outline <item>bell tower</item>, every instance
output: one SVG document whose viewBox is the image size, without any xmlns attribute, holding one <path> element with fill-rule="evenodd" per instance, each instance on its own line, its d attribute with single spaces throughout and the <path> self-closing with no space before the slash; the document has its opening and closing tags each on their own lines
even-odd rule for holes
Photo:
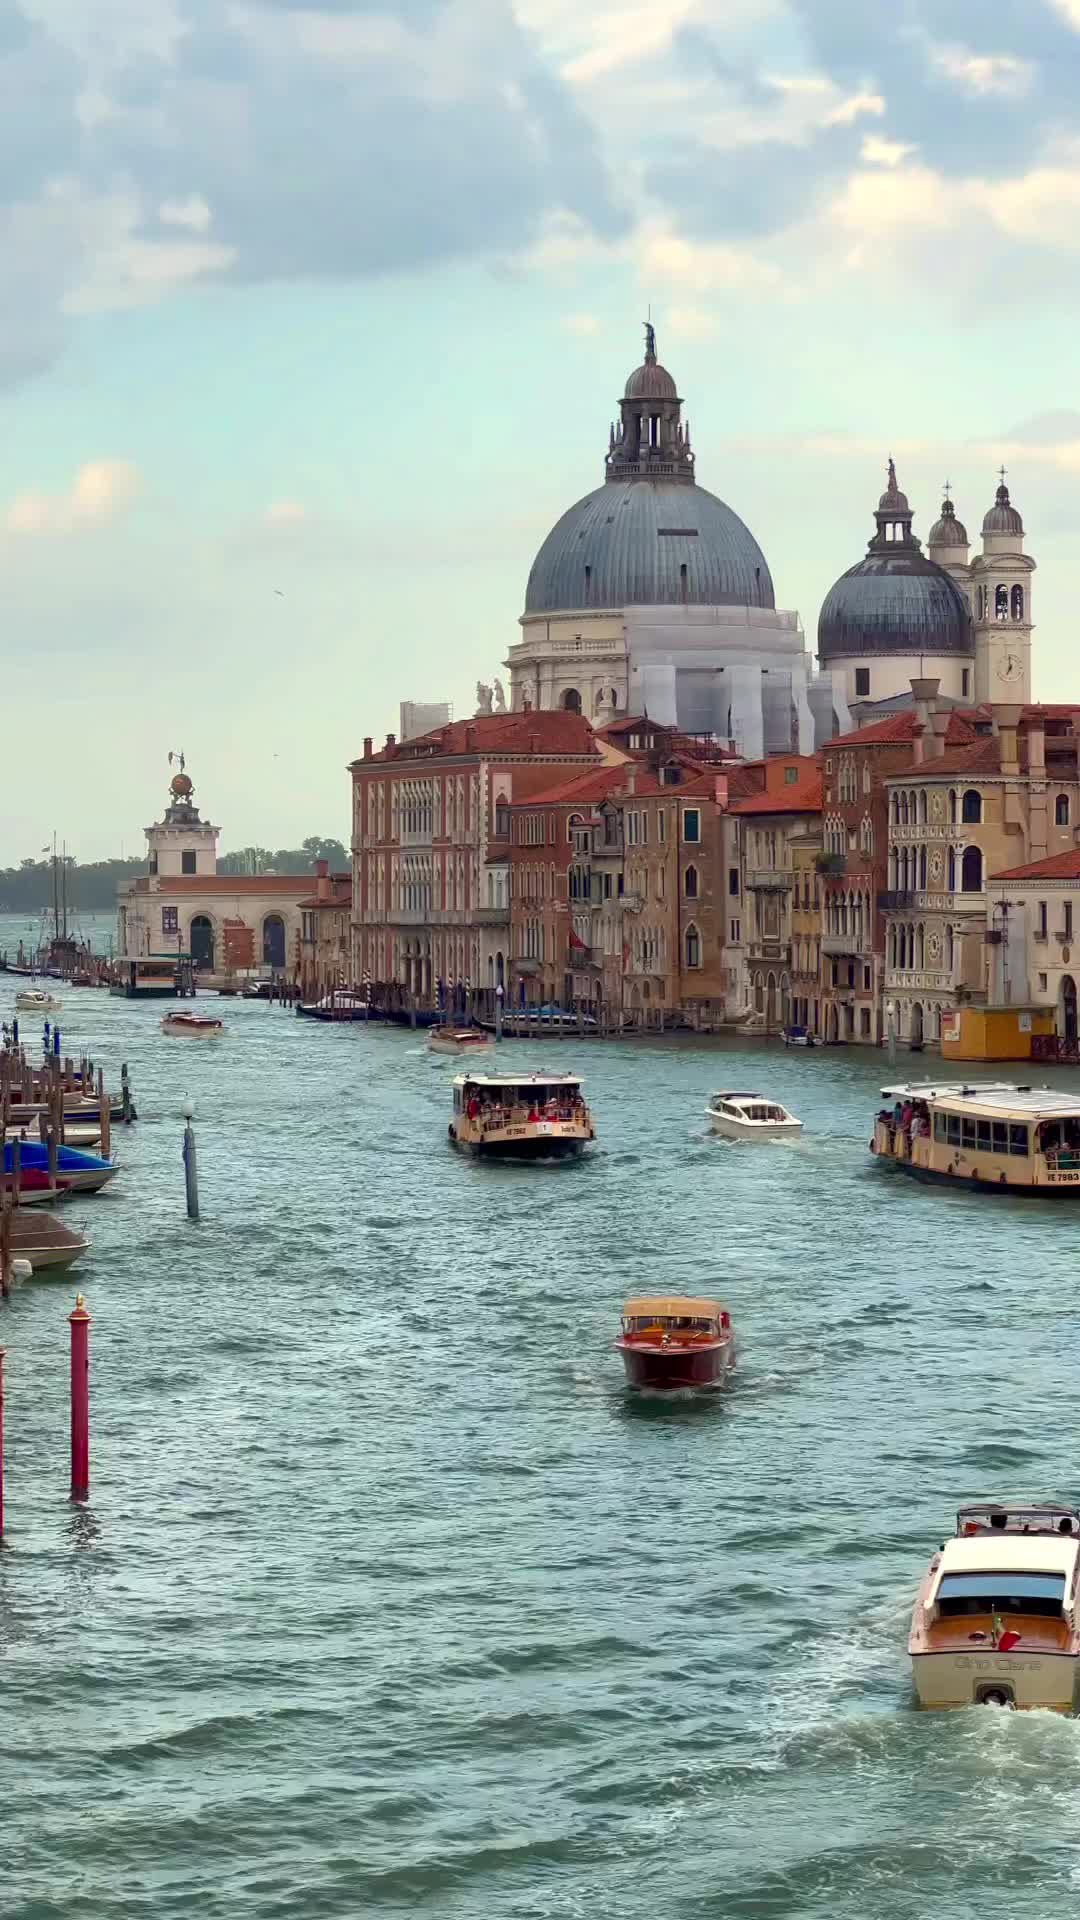
<svg viewBox="0 0 1080 1920">
<path fill-rule="evenodd" d="M 994 502 L 982 521 L 983 551 L 971 562 L 971 596 L 976 648 L 975 698 L 978 702 L 1027 704 L 1031 699 L 1031 579 L 1036 562 L 1024 552 L 1024 529 L 1021 515 L 1011 502 L 1003 466 Z"/>
<path fill-rule="evenodd" d="M 194 803 L 194 785 L 184 766 L 184 756 L 179 755 L 179 772 L 173 775 L 169 785 L 170 803 L 165 810 L 162 820 L 145 829 L 148 851 L 148 864 L 152 890 L 160 880 L 181 876 L 211 876 L 217 873 L 217 845 L 220 829 L 201 820 L 199 809 Z"/>
</svg>

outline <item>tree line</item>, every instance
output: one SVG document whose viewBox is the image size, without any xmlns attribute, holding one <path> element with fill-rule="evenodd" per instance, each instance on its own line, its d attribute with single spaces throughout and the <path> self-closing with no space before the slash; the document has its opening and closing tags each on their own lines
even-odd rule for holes
<svg viewBox="0 0 1080 1920">
<path fill-rule="evenodd" d="M 148 872 L 146 859 L 114 859 L 81 864 L 71 856 L 57 863 L 61 870 L 55 877 L 52 858 L 25 858 L 15 867 L 0 868 L 0 912 L 33 914 L 53 910 L 54 886 L 60 886 L 69 912 L 113 910 L 119 887 Z M 310 835 L 299 848 L 271 850 L 255 846 L 236 850 L 219 857 L 218 872 L 227 874 L 310 873 L 315 859 L 327 859 L 333 872 L 348 872 L 351 860 L 342 842 L 336 839 Z"/>
</svg>

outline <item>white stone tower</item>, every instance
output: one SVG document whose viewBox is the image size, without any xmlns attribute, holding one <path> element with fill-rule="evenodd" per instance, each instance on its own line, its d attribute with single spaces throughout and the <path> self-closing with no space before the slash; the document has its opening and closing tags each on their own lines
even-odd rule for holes
<svg viewBox="0 0 1080 1920">
<path fill-rule="evenodd" d="M 969 537 L 965 526 L 958 520 L 951 496 L 950 483 L 946 482 L 940 517 L 930 530 L 927 541 L 928 558 L 949 573 L 970 601 Z"/>
<path fill-rule="evenodd" d="M 1021 515 L 1011 504 L 1003 467 L 995 502 L 983 520 L 983 551 L 971 562 L 971 594 L 976 646 L 976 700 L 991 703 L 1028 703 L 1031 699 L 1031 578 L 1036 562 L 1024 553 L 1024 529 Z"/>
<path fill-rule="evenodd" d="M 161 821 L 145 829 L 148 848 L 149 872 L 152 886 L 155 879 L 178 876 L 211 876 L 217 873 L 217 845 L 220 828 L 202 821 L 193 800 L 193 783 L 184 770 L 181 756 L 181 769 L 170 781 L 170 802 Z"/>
</svg>

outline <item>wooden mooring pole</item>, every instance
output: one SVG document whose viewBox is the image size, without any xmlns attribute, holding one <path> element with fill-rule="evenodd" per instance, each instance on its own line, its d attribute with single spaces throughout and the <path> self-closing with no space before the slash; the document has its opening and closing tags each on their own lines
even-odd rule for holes
<svg viewBox="0 0 1080 1920">
<path fill-rule="evenodd" d="M 89 1330 L 91 1319 L 82 1294 L 77 1294 L 74 1311 L 69 1316 L 71 1335 L 71 1499 L 78 1503 L 89 1498 Z"/>
</svg>

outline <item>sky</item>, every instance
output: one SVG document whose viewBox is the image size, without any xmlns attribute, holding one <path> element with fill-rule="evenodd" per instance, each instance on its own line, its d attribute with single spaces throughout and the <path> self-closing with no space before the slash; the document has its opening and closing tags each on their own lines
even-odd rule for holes
<svg viewBox="0 0 1080 1920">
<path fill-rule="evenodd" d="M 721 0 L 387 0 L 0 0 L 0 695 L 7 707 L 0 786 L 0 863 L 38 852 L 55 830 L 83 860 L 136 851 L 165 801 L 169 751 L 181 750 L 224 845 L 293 845 L 310 832 L 348 837 L 348 759 L 396 725 L 400 699 L 444 699 L 466 715 L 516 639 L 530 561 L 558 515 L 601 481 L 608 428 L 649 312 L 692 424 L 699 480 L 743 516 L 767 554 L 780 606 L 798 609 L 812 642 L 824 593 L 864 552 L 890 452 L 924 539 L 950 477 L 959 514 L 975 537 L 1004 462 L 1034 557 L 1035 697 L 1080 700 L 1071 572 L 1080 507 L 1080 0 Z"/>
</svg>

